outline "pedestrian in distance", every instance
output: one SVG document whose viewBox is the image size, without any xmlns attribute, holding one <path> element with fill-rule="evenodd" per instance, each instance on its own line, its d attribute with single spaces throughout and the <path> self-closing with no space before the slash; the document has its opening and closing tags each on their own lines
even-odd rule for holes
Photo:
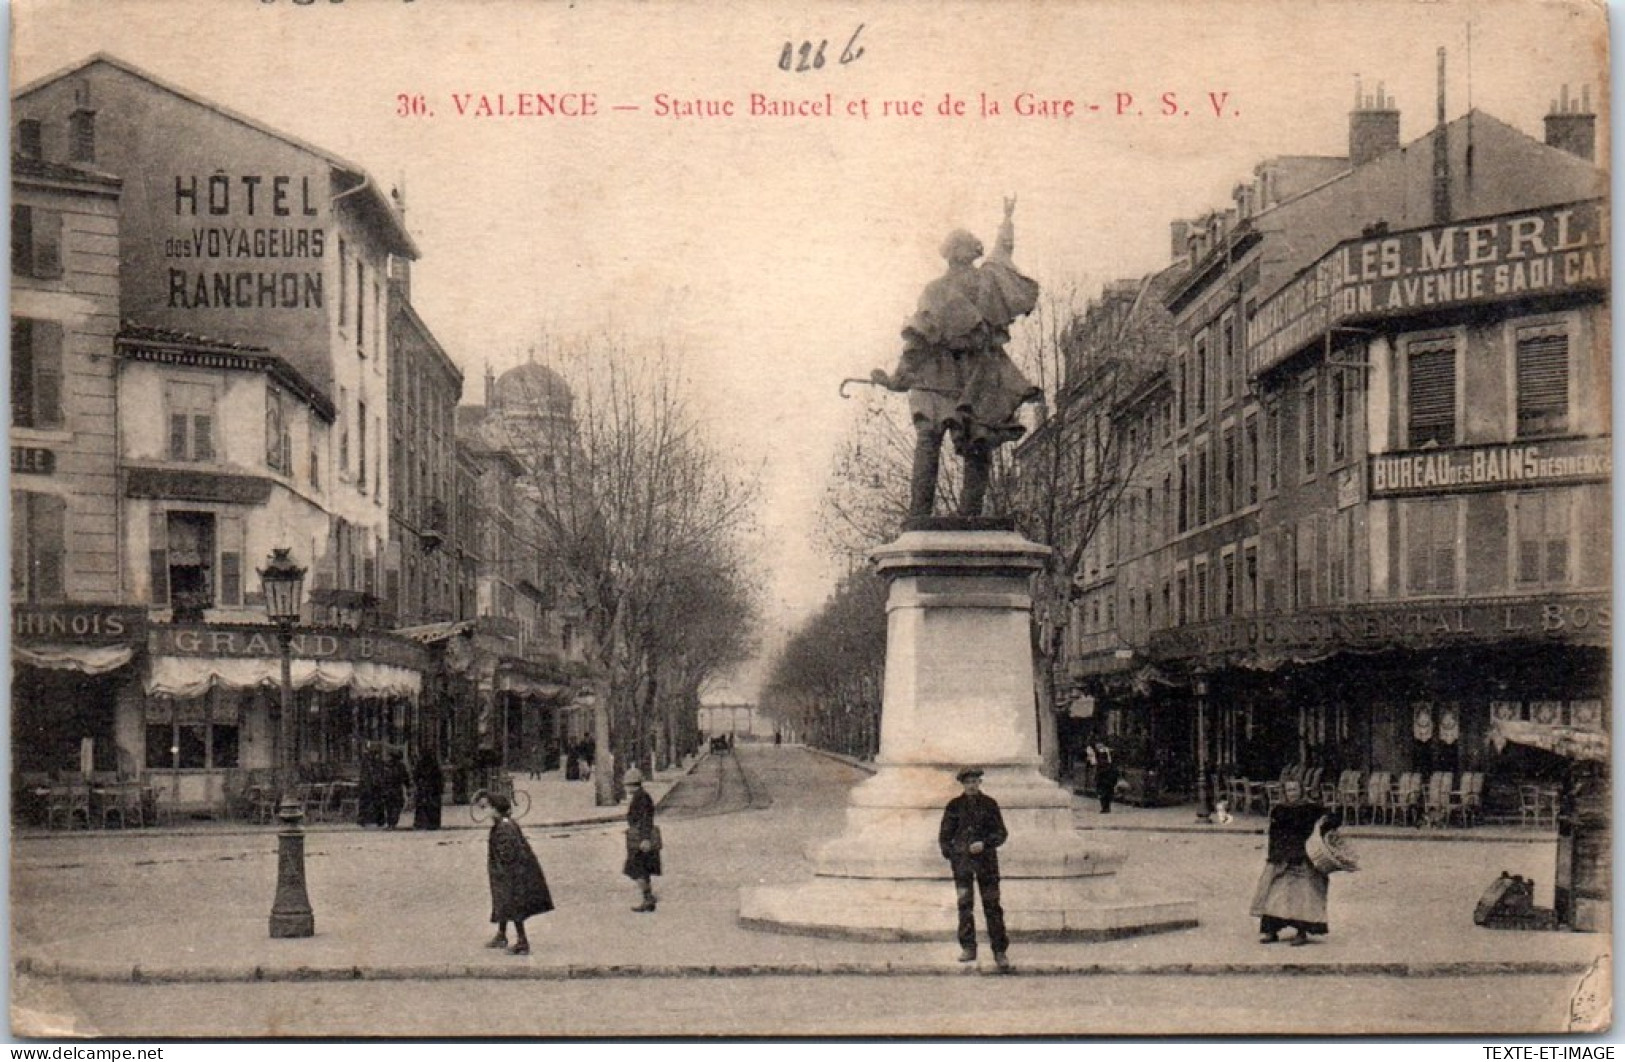
<svg viewBox="0 0 1625 1062">
<path fill-rule="evenodd" d="M 1271 808 L 1267 836 L 1266 865 L 1259 880 L 1249 912 L 1260 919 L 1261 943 L 1278 943 L 1282 929 L 1295 929 L 1292 946 L 1307 945 L 1311 936 L 1328 933 L 1327 910 L 1330 877 L 1311 862 L 1305 848 L 1318 823 L 1325 819 L 1322 829 L 1330 831 L 1341 825 L 1341 817 L 1316 801 L 1305 798 L 1300 782 L 1289 780 L 1283 784 L 1283 799 Z"/>
<path fill-rule="evenodd" d="M 484 800 L 491 809 L 494 817 L 488 838 L 488 873 L 492 902 L 490 920 L 499 927 L 487 947 L 506 949 L 509 954 L 520 955 L 529 954 L 530 947 L 524 924 L 527 918 L 552 911 L 554 906 L 542 868 L 536 855 L 519 827 L 511 817 L 511 803 L 506 796 L 482 791 L 475 795 L 475 801 Z M 511 921 L 515 931 L 515 941 L 509 946 L 506 929 Z"/>
<path fill-rule="evenodd" d="M 656 909 L 657 899 L 652 890 L 652 877 L 662 874 L 660 833 L 654 821 L 655 809 L 653 800 L 643 787 L 643 774 L 638 768 L 632 767 L 624 774 L 623 781 L 629 792 L 626 838 L 627 852 L 622 872 L 639 886 L 642 901 L 631 910 L 640 913 L 653 913 Z"/>
<path fill-rule="evenodd" d="M 414 812 L 413 829 L 418 830 L 432 830 L 441 828 L 442 798 L 444 779 L 438 753 L 431 747 L 424 747 L 416 763 L 414 773 Z"/>
<path fill-rule="evenodd" d="M 1096 790 L 1101 813 L 1110 814 L 1120 776 L 1109 746 L 1102 742 L 1097 744 L 1095 751 L 1096 765 Z"/>
<path fill-rule="evenodd" d="M 977 957 L 974 915 L 976 890 L 980 892 L 988 936 L 1000 972 L 1009 972 L 1008 941 L 1000 898 L 1000 876 L 997 850 L 1009 837 L 997 801 L 980 792 L 983 770 L 968 766 L 955 775 L 964 791 L 946 804 L 939 832 L 939 845 L 942 855 L 950 863 L 958 902 L 958 941 L 961 947 L 960 962 L 973 962 Z"/>
<path fill-rule="evenodd" d="M 382 764 L 376 746 L 370 741 L 363 745 L 358 764 L 358 789 L 357 822 L 362 827 L 383 825 L 382 800 Z"/>
<path fill-rule="evenodd" d="M 384 828 L 392 830 L 397 828 L 411 784 L 410 776 L 404 760 L 404 751 L 397 748 L 390 751 L 381 773 L 382 777 L 380 789 L 380 815 Z"/>
</svg>

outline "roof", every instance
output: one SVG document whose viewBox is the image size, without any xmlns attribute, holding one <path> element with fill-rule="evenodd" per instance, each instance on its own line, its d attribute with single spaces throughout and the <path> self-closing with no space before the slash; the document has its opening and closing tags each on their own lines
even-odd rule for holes
<svg viewBox="0 0 1625 1062">
<path fill-rule="evenodd" d="M 116 338 L 116 346 L 121 356 L 141 360 L 164 361 L 209 359 L 218 366 L 265 373 L 299 397 L 328 422 L 334 420 L 335 406 L 295 368 L 264 347 L 124 321 Z"/>
<path fill-rule="evenodd" d="M 1588 161 L 1559 148 L 1552 147 L 1486 113 L 1475 109 L 1451 122 L 1301 194 L 1254 215 L 1253 222 L 1266 236 L 1272 248 L 1263 256 L 1256 296 L 1261 303 L 1341 241 L 1356 236 L 1373 223 L 1386 222 L 1393 231 L 1439 224 L 1433 215 L 1434 140 L 1444 135 L 1450 178 L 1451 219 L 1461 220 L 1589 199 L 1608 194 L 1607 175 Z"/>
<path fill-rule="evenodd" d="M 414 259 L 420 257 L 420 252 L 385 193 L 363 168 L 311 143 L 282 132 L 172 84 L 105 52 L 97 52 L 84 60 L 21 87 L 13 93 L 12 99 L 17 100 L 47 86 L 98 65 L 104 65 L 131 77 L 137 78 L 190 103 L 214 112 L 264 135 L 272 137 L 323 160 L 338 174 L 356 182 L 339 195 L 361 192 L 365 209 L 381 222 L 391 253 Z"/>
<path fill-rule="evenodd" d="M 11 157 L 12 178 L 21 178 L 101 185 L 110 189 L 119 189 L 123 180 L 110 174 L 14 153 Z"/>
</svg>

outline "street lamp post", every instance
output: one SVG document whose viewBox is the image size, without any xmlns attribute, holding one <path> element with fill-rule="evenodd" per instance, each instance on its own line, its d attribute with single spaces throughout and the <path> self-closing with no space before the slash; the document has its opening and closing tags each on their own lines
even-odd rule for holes
<svg viewBox="0 0 1625 1062">
<path fill-rule="evenodd" d="M 314 936 L 314 917 L 305 885 L 303 811 L 297 796 L 296 721 L 291 678 L 291 648 L 294 629 L 299 619 L 305 570 L 292 561 L 289 548 L 275 548 L 266 568 L 259 570 L 268 617 L 277 629 L 281 658 L 279 780 L 280 798 L 277 814 L 283 825 L 279 834 L 277 886 L 269 923 L 271 938 L 294 938 Z"/>
<path fill-rule="evenodd" d="M 1213 804 L 1210 786 L 1208 761 L 1209 755 L 1206 717 L 1209 688 L 1206 675 L 1199 673 L 1194 677 L 1193 687 L 1196 709 L 1197 743 L 1197 822 L 1210 823 L 1212 819 Z"/>
</svg>

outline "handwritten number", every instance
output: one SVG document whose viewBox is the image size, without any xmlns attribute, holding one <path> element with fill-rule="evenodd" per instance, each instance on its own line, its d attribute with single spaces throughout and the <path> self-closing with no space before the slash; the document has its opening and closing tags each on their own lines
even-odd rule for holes
<svg viewBox="0 0 1625 1062">
<path fill-rule="evenodd" d="M 860 58 L 864 53 L 864 48 L 860 46 L 853 50 L 855 45 L 865 25 L 861 23 L 854 32 L 844 49 L 840 58 L 840 63 L 844 65 Z"/>
<path fill-rule="evenodd" d="M 793 43 L 787 42 L 784 46 L 778 64 L 781 70 L 791 71 L 794 53 Z"/>
</svg>

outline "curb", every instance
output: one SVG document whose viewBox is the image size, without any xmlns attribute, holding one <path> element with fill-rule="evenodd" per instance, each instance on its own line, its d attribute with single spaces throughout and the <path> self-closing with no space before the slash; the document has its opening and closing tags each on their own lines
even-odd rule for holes
<svg viewBox="0 0 1625 1062">
<path fill-rule="evenodd" d="M 740 964 L 680 964 L 484 965 L 451 963 L 390 966 L 265 966 L 187 968 L 39 960 L 21 957 L 13 963 L 14 973 L 45 979 L 92 983 L 179 984 L 381 981 L 687 979 L 903 976 L 910 977 L 1001 976 L 995 968 L 947 962 L 855 962 Z M 1589 961 L 1457 961 L 1417 962 L 1351 961 L 1322 963 L 1302 962 L 1251 963 L 1219 962 L 1139 963 L 1125 962 L 1081 963 L 1017 963 L 1012 975 L 1035 977 L 1159 976 L 1212 977 L 1300 975 L 1350 977 L 1449 978 L 1520 975 L 1582 975 L 1594 965 Z"/>
</svg>

